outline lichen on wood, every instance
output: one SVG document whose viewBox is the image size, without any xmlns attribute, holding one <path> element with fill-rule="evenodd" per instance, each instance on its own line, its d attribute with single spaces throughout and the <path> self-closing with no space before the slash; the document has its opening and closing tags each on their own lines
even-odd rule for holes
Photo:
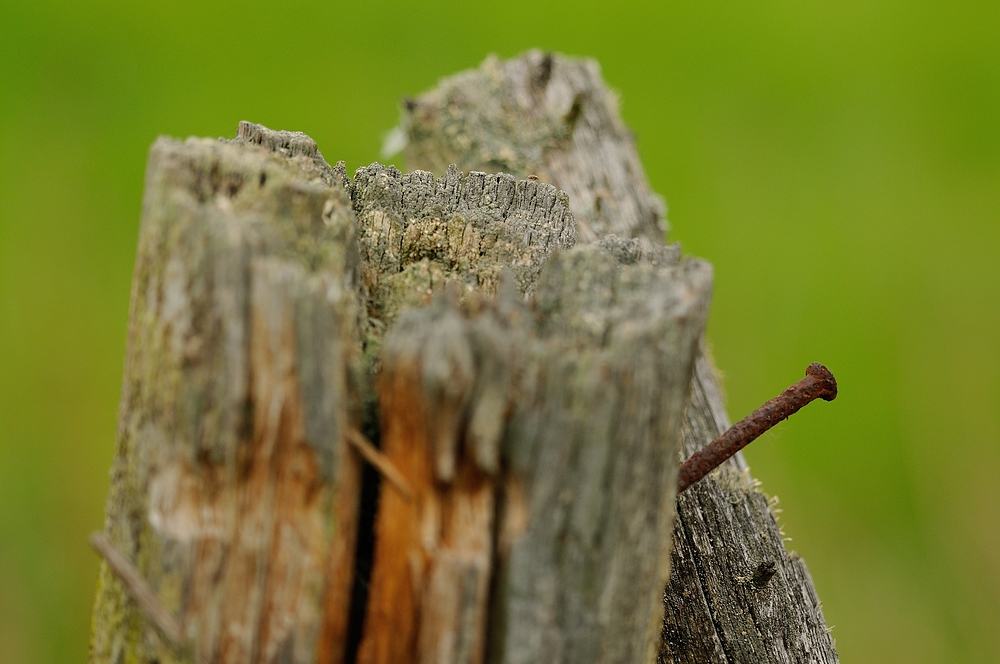
<svg viewBox="0 0 1000 664">
<path fill-rule="evenodd" d="M 699 348 L 711 287 L 711 268 L 663 244 L 663 206 L 646 182 L 632 139 L 595 64 L 534 52 L 507 62 L 493 59 L 406 103 L 402 127 L 414 173 L 374 164 L 349 177 L 342 163 L 330 168 L 309 136 L 242 122 L 233 141 L 159 139 L 150 154 L 131 306 L 125 374 L 103 549 L 115 565 L 101 567 L 90 662 L 299 663 L 837 661 L 810 579 L 801 558 L 786 553 L 774 518 L 739 455 L 675 501 L 677 462 L 729 426 L 713 370 Z M 373 460 L 390 482 L 363 471 L 363 458 Z"/>
<path fill-rule="evenodd" d="M 505 61 L 490 55 L 480 67 L 443 79 L 435 89 L 404 101 L 401 124 L 393 135 L 402 139 L 403 153 L 409 166 L 441 173 L 453 162 L 462 170 L 511 173 L 519 177 L 534 176 L 567 192 L 582 242 L 594 242 L 609 234 L 638 239 L 645 248 L 661 247 L 666 226 L 664 202 L 650 190 L 631 133 L 619 117 L 617 98 L 602 81 L 599 64 L 592 60 L 572 60 L 533 50 L 524 56 Z"/>
<path fill-rule="evenodd" d="M 491 662 L 651 662 L 657 651 L 662 610 L 660 589 L 667 581 L 676 484 L 677 443 L 699 336 L 703 329 L 711 285 L 711 268 L 693 259 L 658 268 L 645 261 L 623 266 L 597 245 L 579 247 L 554 257 L 542 274 L 536 297 L 537 344 L 530 348 L 530 374 L 525 374 L 505 442 L 507 473 L 503 486 L 499 530 L 503 534 L 494 592 Z"/>
<path fill-rule="evenodd" d="M 181 638 L 163 639 L 105 568 L 95 609 L 94 662 L 115 662 L 119 656 L 198 662 L 336 662 L 351 657 L 351 616 L 360 616 L 357 659 L 362 662 L 516 662 L 541 657 L 555 661 L 624 662 L 654 651 L 660 592 L 668 566 L 680 421 L 712 282 L 708 265 L 614 236 L 575 250 L 576 225 L 565 194 L 549 184 L 451 168 L 440 178 L 420 171 L 405 175 L 375 163 L 348 178 L 342 165 L 330 169 L 308 136 L 242 123 L 235 141 L 158 141 L 151 154 L 136 273 L 116 475 L 107 510 L 109 538 L 180 624 Z M 364 501 L 357 442 L 376 408 L 374 434 L 395 484 L 383 483 L 378 500 L 370 583 L 353 557 Z M 565 602 L 567 622 L 552 612 Z"/>
<path fill-rule="evenodd" d="M 511 270 L 519 293 L 529 294 L 547 258 L 556 251 L 576 244 L 576 228 L 566 195 L 553 186 L 500 173 L 488 175 L 479 171 L 462 174 L 452 165 L 440 179 L 425 171 L 402 174 L 392 167 L 373 164 L 357 171 L 351 183 L 363 263 L 363 280 L 372 301 L 369 315 L 389 327 L 404 307 L 429 303 L 431 294 L 450 283 L 464 293 L 479 292 L 494 295 L 502 270 Z"/>
<path fill-rule="evenodd" d="M 678 250 L 664 247 L 663 205 L 649 188 L 633 139 L 618 116 L 616 100 L 601 78 L 598 63 L 533 50 L 506 61 L 490 56 L 479 67 L 441 80 L 435 89 L 404 100 L 395 142 L 411 167 L 437 171 L 452 160 L 467 168 L 504 170 L 519 178 L 534 175 L 568 192 L 582 242 L 608 242 L 601 234 L 614 233 L 620 238 L 618 251 L 655 255 Z M 678 499 L 671 579 L 664 592 L 665 613 L 659 662 L 836 662 L 838 657 L 805 563 L 797 554 L 787 552 L 773 515 L 740 453 Z M 704 352 L 697 358 L 683 430 L 684 459 L 730 427 L 716 374 Z M 773 562 L 777 570 L 765 588 L 758 589 L 740 582 L 761 564 Z M 635 240 L 630 249 L 620 241 Z"/>
<path fill-rule="evenodd" d="M 248 124 L 234 142 L 159 139 L 150 152 L 143 215 L 133 287 L 124 383 L 106 526 L 111 543 L 131 561 L 181 623 L 187 648 L 175 649 L 137 612 L 108 568 L 102 568 L 95 608 L 91 661 L 271 661 L 310 662 L 331 643 L 342 643 L 351 586 L 360 461 L 343 440 L 344 432 L 358 421 L 362 306 L 357 290 L 358 255 L 350 199 L 308 137 L 301 134 L 276 135 L 267 147 L 254 146 Z"/>
</svg>

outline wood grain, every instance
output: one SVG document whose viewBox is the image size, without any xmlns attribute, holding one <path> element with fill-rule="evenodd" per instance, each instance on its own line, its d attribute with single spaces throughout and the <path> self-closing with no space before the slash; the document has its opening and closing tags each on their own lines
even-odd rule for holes
<svg viewBox="0 0 1000 664">
<path fill-rule="evenodd" d="M 349 177 L 341 163 L 331 168 L 308 136 L 241 123 L 234 141 L 159 139 L 150 154 L 131 305 L 125 374 L 104 536 L 124 564 L 101 567 L 90 661 L 329 663 L 357 660 L 363 662 L 837 662 L 836 653 L 804 562 L 784 549 L 782 535 L 740 454 L 675 500 L 677 462 L 729 427 L 718 383 L 701 341 L 711 290 L 711 267 L 664 244 L 664 207 L 648 186 L 632 139 L 596 64 L 535 51 L 446 79 L 433 91 L 407 101 L 400 130 L 414 173 L 374 164 Z M 363 456 L 398 473 L 396 485 L 362 486 Z M 145 582 L 142 609 L 122 569 Z M 349 440 L 360 431 L 382 450 L 360 449 Z M 375 537 L 373 550 L 355 546 L 362 529 Z M 150 607 L 176 619 L 153 619 Z"/>
<path fill-rule="evenodd" d="M 632 136 L 618 116 L 616 98 L 601 78 L 599 65 L 592 60 L 576 59 L 535 50 L 509 60 L 488 57 L 478 69 L 462 72 L 442 80 L 436 88 L 405 101 L 397 134 L 409 167 L 438 171 L 451 162 L 489 172 L 501 170 L 523 178 L 533 174 L 567 192 L 578 223 L 580 242 L 604 242 L 604 232 L 638 240 L 633 252 L 680 251 L 663 248 L 665 225 L 662 202 L 650 191 Z M 780 529 L 739 454 L 677 501 L 678 517 L 670 583 L 666 585 L 661 649 L 657 659 L 662 662 L 837 662 L 837 654 L 805 563 L 797 554 L 786 551 Z M 684 459 L 726 430 L 730 425 L 714 370 L 704 351 L 697 361 L 683 431 Z M 778 571 L 766 588 L 751 591 L 740 580 L 766 561 L 774 562 Z"/>
<path fill-rule="evenodd" d="M 270 135 L 266 146 L 250 140 L 259 130 L 244 124 L 235 142 L 159 139 L 151 150 L 132 296 L 125 375 L 105 532 L 117 550 L 139 570 L 160 601 L 182 621 L 190 652 L 182 652 L 163 640 L 129 603 L 128 596 L 107 568 L 102 569 L 95 606 L 91 662 L 146 661 L 250 662 L 313 662 L 320 651 L 327 661 L 339 661 L 351 588 L 360 461 L 344 441 L 344 432 L 358 422 L 359 302 L 356 292 L 357 246 L 349 196 L 307 136 L 289 133 Z"/>
</svg>

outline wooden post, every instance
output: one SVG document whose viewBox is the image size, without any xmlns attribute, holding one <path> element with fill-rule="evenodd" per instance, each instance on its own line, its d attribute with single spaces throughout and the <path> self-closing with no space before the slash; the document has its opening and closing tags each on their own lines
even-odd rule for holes
<svg viewBox="0 0 1000 664">
<path fill-rule="evenodd" d="M 501 170 L 522 178 L 531 174 L 568 192 L 582 242 L 598 241 L 604 233 L 614 233 L 661 252 L 666 228 L 662 203 L 650 190 L 631 135 L 619 117 L 616 98 L 602 80 L 598 63 L 532 51 L 508 61 L 488 57 L 480 67 L 442 80 L 435 89 L 405 101 L 395 143 L 403 146 L 408 166 L 438 171 L 452 161 L 469 170 Z M 766 497 L 758 491 L 741 454 L 736 456 L 711 476 L 678 497 L 671 579 L 664 595 L 665 613 L 659 662 L 836 662 L 838 658 L 805 563 L 795 552 L 788 553 Z M 683 453 L 685 458 L 730 427 L 712 364 L 703 353 L 697 359 L 683 431 Z M 758 570 L 773 565 L 775 572 L 763 589 L 746 582 Z"/>
<path fill-rule="evenodd" d="M 711 268 L 662 245 L 662 206 L 646 185 L 637 156 L 593 65 L 533 53 L 443 82 L 439 109 L 433 93 L 407 104 L 410 157 L 440 168 L 440 176 L 373 165 L 348 178 L 342 165 L 330 169 L 309 137 L 241 122 L 235 141 L 158 140 L 150 154 L 131 308 L 126 368 L 105 534 L 94 539 L 104 558 L 95 605 L 91 662 L 312 663 L 767 661 L 836 661 L 805 567 L 785 554 L 774 520 L 738 461 L 675 501 L 676 469 L 683 450 L 710 440 L 726 423 L 710 368 L 698 350 L 711 290 Z M 490 76 L 509 116 L 504 126 L 464 102 L 460 86 Z M 446 167 L 455 144 L 484 162 L 481 169 Z M 755 565 L 772 561 L 777 569 L 769 584 L 740 581 Z M 466 128 L 458 132 L 437 121 L 443 113 Z M 520 177 L 484 172 L 501 162 Z M 365 462 L 382 469 L 386 482 L 365 471 Z"/>
<path fill-rule="evenodd" d="M 117 450 L 107 508 L 106 533 L 112 546 L 133 565 L 181 627 L 180 640 L 167 638 L 134 603 L 129 588 L 108 566 L 102 567 L 95 606 L 91 662 L 195 662 L 314 661 L 319 651 L 327 661 L 339 661 L 330 646 L 345 639 L 352 584 L 361 461 L 344 438 L 361 420 L 361 303 L 356 289 L 358 260 L 351 200 L 310 139 L 302 134 L 263 132 L 246 123 L 234 142 L 158 140 L 151 149 L 133 288 Z"/>
</svg>

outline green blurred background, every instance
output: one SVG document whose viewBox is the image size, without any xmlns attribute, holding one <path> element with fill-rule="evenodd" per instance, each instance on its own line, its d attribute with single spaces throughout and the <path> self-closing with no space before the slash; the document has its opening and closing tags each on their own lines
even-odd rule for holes
<svg viewBox="0 0 1000 664">
<path fill-rule="evenodd" d="M 431 88 L 439 77 L 477 65 L 489 51 L 507 57 L 533 46 L 598 58 L 638 139 L 652 185 L 668 199 L 672 239 L 715 264 L 717 282 L 709 335 L 735 420 L 798 378 L 810 361 L 824 361 L 840 379 L 841 395 L 835 403 L 814 405 L 750 447 L 747 456 L 765 491 L 781 497 L 784 529 L 807 560 L 844 662 L 1000 662 L 1000 320 L 1000 2 L 871 1 L 661 2 L 326 3 L 57 1 L 8 2 L 0 10 L 0 663 L 83 662 L 98 560 L 85 544 L 88 532 L 101 527 L 115 432 L 130 285 L 147 149 L 157 135 L 233 136 L 239 119 L 310 133 L 330 161 L 345 159 L 350 170 L 377 159 L 382 137 L 396 122 L 398 99 Z"/>
</svg>

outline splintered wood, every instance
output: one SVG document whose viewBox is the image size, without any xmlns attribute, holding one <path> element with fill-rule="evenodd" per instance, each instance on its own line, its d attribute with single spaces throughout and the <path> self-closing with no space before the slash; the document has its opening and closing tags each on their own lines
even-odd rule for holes
<svg viewBox="0 0 1000 664">
<path fill-rule="evenodd" d="M 602 245 L 548 255 L 575 240 L 564 201 L 550 185 L 476 173 L 463 177 L 451 169 L 439 180 L 427 173 L 406 175 L 375 165 L 361 171 L 352 183 L 368 292 L 374 294 L 368 310 L 395 323 L 382 341 L 377 387 L 383 451 L 415 493 L 411 502 L 386 485 L 380 495 L 373 564 L 358 659 L 360 663 L 522 661 L 631 661 L 655 656 L 660 617 L 660 588 L 666 581 L 677 453 L 668 441 L 676 440 L 712 279 L 708 266 L 691 260 L 680 266 L 673 251 L 651 252 L 644 260 L 636 242 L 607 238 Z"/>
<path fill-rule="evenodd" d="M 345 638 L 352 585 L 361 460 L 344 443 L 345 432 L 360 419 L 356 377 L 361 371 L 354 220 L 350 200 L 307 136 L 272 133 L 274 152 L 248 144 L 253 127 L 244 126 L 236 142 L 159 140 L 152 148 L 134 281 L 118 443 L 107 513 L 107 533 L 117 550 L 133 562 L 166 607 L 180 617 L 187 652 L 178 652 L 138 613 L 109 569 L 102 569 L 95 608 L 91 661 L 173 661 L 181 657 L 200 662 L 314 661 L 318 652 L 332 653 Z"/>
<path fill-rule="evenodd" d="M 441 172 L 452 161 L 465 169 L 502 170 L 518 177 L 535 176 L 567 192 L 581 242 L 601 241 L 603 232 L 636 239 L 640 250 L 663 251 L 664 206 L 649 188 L 633 137 L 619 117 L 616 97 L 601 78 L 599 65 L 592 60 L 574 59 L 534 50 L 506 61 L 490 56 L 479 67 L 441 80 L 434 89 L 404 102 L 399 127 L 393 135 L 409 166 Z M 819 662 L 834 663 L 839 659 L 803 558 L 788 551 L 765 496 L 758 490 L 740 453 L 709 477 L 679 496 L 671 579 L 664 593 L 665 611 L 659 662 L 703 664 Z M 717 378 L 708 357 L 699 354 L 682 432 L 683 459 L 712 441 L 730 427 Z M 767 588 L 755 588 L 739 581 L 768 563 L 777 569 Z"/>
<path fill-rule="evenodd" d="M 371 164 L 349 177 L 342 163 L 331 169 L 308 136 L 241 122 L 235 141 L 159 139 L 150 152 L 130 314 L 124 385 L 104 537 L 98 538 L 104 556 L 93 617 L 91 664 L 138 662 L 217 664 L 602 664 L 665 661 L 746 661 L 744 653 L 821 652 L 797 632 L 800 621 L 822 630 L 822 619 L 803 564 L 787 562 L 765 500 L 747 489 L 735 503 L 711 476 L 680 499 L 685 521 L 674 528 L 676 473 L 681 450 L 711 439 L 726 420 L 710 369 L 698 352 L 712 287 L 711 267 L 663 244 L 663 204 L 649 190 L 630 136 L 595 65 L 532 52 L 511 62 L 489 61 L 407 104 L 403 125 L 409 159 L 438 174 Z M 722 544 L 720 518 L 757 524 L 750 549 Z M 796 614 L 761 598 L 774 587 L 803 590 Z M 747 604 L 737 618 L 756 635 L 740 644 L 725 610 L 737 600 Z M 767 588 L 727 583 L 770 561 Z M 776 612 L 794 616 L 777 631 L 766 621 Z M 737 562 L 726 556 L 730 548 L 747 554 Z M 698 570 L 725 567 L 706 580 Z M 675 576 L 668 585 L 673 539 Z"/>
<path fill-rule="evenodd" d="M 598 244 L 574 248 L 576 228 L 565 194 L 542 182 L 451 170 L 441 178 L 372 165 L 351 178 L 325 164 L 307 137 L 243 124 L 236 142 L 160 141 L 153 148 L 136 275 L 121 433 L 108 514 L 108 534 L 183 625 L 182 650 L 143 616 L 129 611 L 129 597 L 109 571 L 103 572 L 95 613 L 94 662 L 110 661 L 125 651 L 147 660 L 189 657 L 198 662 L 342 662 L 354 637 L 359 663 L 575 661 L 624 662 L 653 658 L 659 638 L 660 594 L 668 572 L 679 426 L 712 284 L 708 264 L 678 260 L 677 251 L 644 252 L 636 241 L 607 237 Z M 363 456 L 382 470 L 369 579 L 355 560 Z M 372 435 L 379 451 L 361 433 L 367 408 L 377 409 Z"/>
</svg>

